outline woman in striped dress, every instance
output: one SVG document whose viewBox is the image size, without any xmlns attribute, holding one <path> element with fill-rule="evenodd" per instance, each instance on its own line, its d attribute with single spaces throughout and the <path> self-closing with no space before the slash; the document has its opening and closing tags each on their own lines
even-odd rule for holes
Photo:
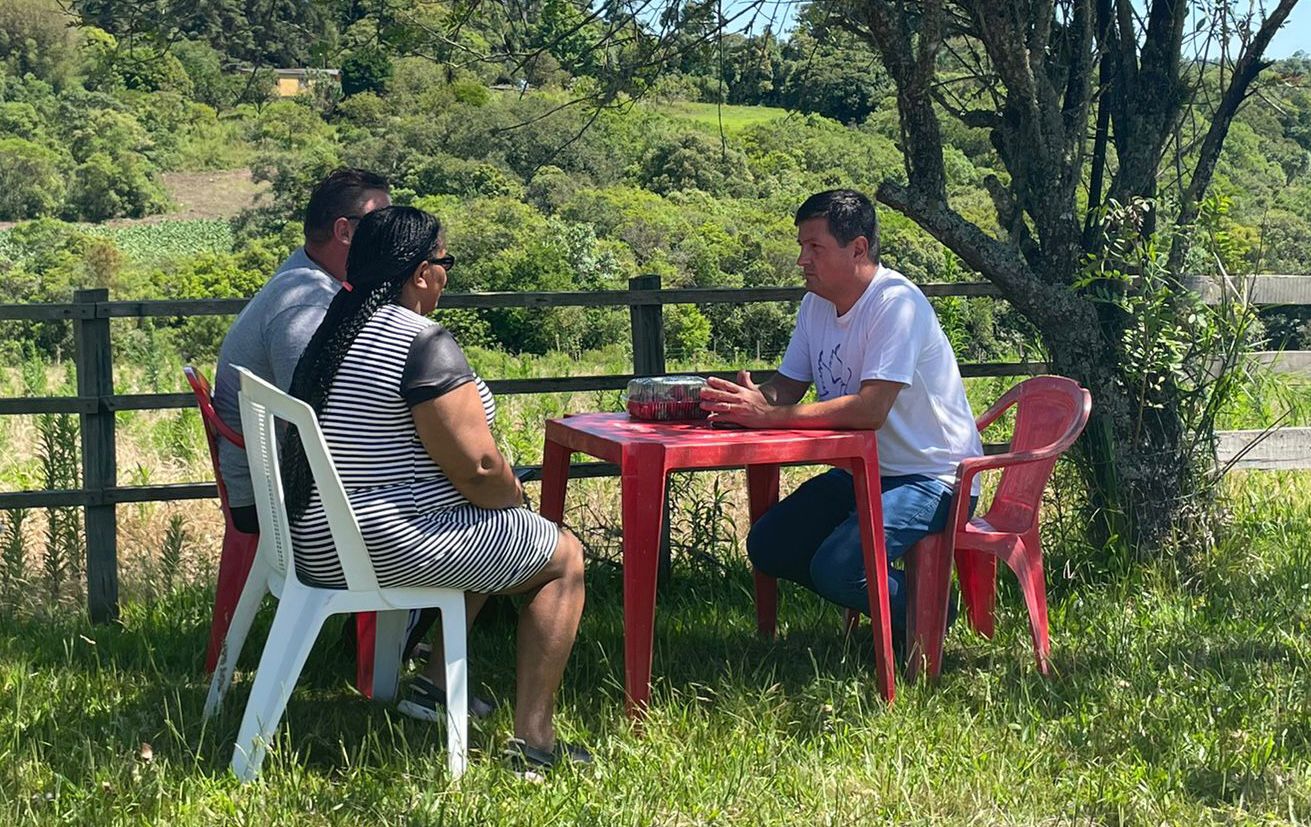
<svg viewBox="0 0 1311 827">
<path fill-rule="evenodd" d="M 587 760 L 586 752 L 556 744 L 552 719 L 554 697 L 574 640 L 584 600 L 582 547 L 572 534 L 523 507 L 523 488 L 491 436 L 494 400 L 448 331 L 426 317 L 437 304 L 455 260 L 444 251 L 440 222 L 425 212 L 410 207 L 389 207 L 363 216 L 354 235 L 347 264 L 347 278 L 297 366 L 291 391 L 313 406 L 360 527 L 381 587 L 451 587 L 467 592 L 468 617 L 471 621 L 489 594 L 526 594 L 518 634 L 515 734 L 507 751 L 519 764 L 551 764 L 560 759 Z M 298 573 L 308 584 L 345 588 L 321 501 L 299 439 L 288 438 L 282 465 Z M 444 664 L 439 636 L 429 665 L 402 702 L 402 712 L 435 720 L 443 702 Z"/>
</svg>

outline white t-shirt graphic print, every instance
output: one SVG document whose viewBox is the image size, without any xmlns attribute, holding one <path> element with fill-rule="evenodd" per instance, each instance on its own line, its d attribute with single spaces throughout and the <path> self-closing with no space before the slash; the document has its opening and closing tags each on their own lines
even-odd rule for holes
<svg viewBox="0 0 1311 827">
<path fill-rule="evenodd" d="M 896 271 L 880 266 L 867 289 L 848 312 L 838 317 L 834 304 L 812 293 L 804 296 L 780 372 L 791 379 L 815 384 L 819 401 L 857 393 L 863 380 L 887 380 L 904 385 L 878 434 L 881 476 L 923 475 L 935 477 L 951 485 L 961 459 L 983 455 L 982 446 L 951 345 L 943 332 L 932 307 L 917 286 Z M 972 494 L 978 495 L 980 481 L 976 478 Z"/>
</svg>

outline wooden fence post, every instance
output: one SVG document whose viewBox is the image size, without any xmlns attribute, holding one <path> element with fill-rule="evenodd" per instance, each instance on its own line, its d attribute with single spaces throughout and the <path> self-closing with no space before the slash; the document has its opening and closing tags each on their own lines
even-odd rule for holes
<svg viewBox="0 0 1311 827">
<path fill-rule="evenodd" d="M 103 500 L 105 490 L 116 486 L 116 454 L 115 415 L 102 400 L 114 393 L 109 317 L 92 314 L 90 318 L 74 320 L 77 395 L 99 400 L 93 412 L 81 414 L 82 488 L 93 497 L 85 508 L 86 564 L 88 607 L 91 620 L 96 623 L 111 622 L 118 617 L 118 581 L 115 504 Z M 76 290 L 74 302 L 92 304 L 108 301 L 108 289 Z"/>
<path fill-rule="evenodd" d="M 665 347 L 662 304 L 634 304 L 630 305 L 630 314 L 634 363 L 634 373 L 640 376 L 657 376 L 666 374 Z M 658 581 L 663 584 L 668 581 L 672 566 L 670 544 L 670 518 L 669 495 L 666 490 L 660 542 Z M 629 290 L 661 290 L 661 280 L 659 275 L 647 275 L 629 279 Z"/>
<path fill-rule="evenodd" d="M 635 375 L 643 376 L 662 376 L 666 370 L 662 304 L 630 304 L 630 314 Z M 659 290 L 661 286 L 660 275 L 647 275 L 629 279 L 629 290 Z"/>
</svg>

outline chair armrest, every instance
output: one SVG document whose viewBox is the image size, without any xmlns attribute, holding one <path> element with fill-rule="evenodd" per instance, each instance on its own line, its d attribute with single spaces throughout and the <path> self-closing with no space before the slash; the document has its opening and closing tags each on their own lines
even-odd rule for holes
<svg viewBox="0 0 1311 827">
<path fill-rule="evenodd" d="M 977 418 L 976 423 L 977 431 L 981 433 L 989 427 L 1009 409 L 1015 405 L 1017 401 L 1013 389 L 996 402 L 990 408 Z"/>
<path fill-rule="evenodd" d="M 992 470 L 1050 460 L 1061 455 L 1067 447 L 1059 444 L 1055 444 L 1036 450 L 1004 453 L 987 456 L 968 458 L 959 462 L 953 494 L 953 511 L 951 521 L 953 541 L 956 532 L 962 531 L 969 518 L 969 512 L 966 505 L 974 477 L 985 470 Z"/>
</svg>

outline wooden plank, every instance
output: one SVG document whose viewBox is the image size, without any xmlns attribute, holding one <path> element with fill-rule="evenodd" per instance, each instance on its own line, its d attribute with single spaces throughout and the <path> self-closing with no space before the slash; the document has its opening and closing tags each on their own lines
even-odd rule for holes
<svg viewBox="0 0 1311 827">
<path fill-rule="evenodd" d="M 98 409 L 98 400 L 93 398 L 73 397 L 21 397 L 0 399 L 0 415 L 27 415 L 51 413 L 68 413 L 79 414 L 92 413 Z"/>
<path fill-rule="evenodd" d="M 1287 427 L 1277 429 L 1267 434 L 1260 430 L 1245 430 L 1222 432 L 1218 434 L 1217 459 L 1222 466 L 1226 465 L 1241 453 L 1242 457 L 1234 463 L 1233 468 L 1247 470 L 1294 470 L 1311 468 L 1311 427 Z"/>
<path fill-rule="evenodd" d="M 181 483 L 144 486 L 135 486 L 115 487 L 104 490 L 101 496 L 102 501 L 110 504 L 152 502 L 164 502 L 203 499 L 216 499 L 218 495 L 216 485 L 212 483 Z"/>
<path fill-rule="evenodd" d="M 136 318 L 153 317 L 234 315 L 240 312 L 248 302 L 249 298 L 235 298 L 231 299 L 203 299 L 140 301 L 117 301 L 101 303 L 96 309 L 96 315 L 102 318 Z"/>
<path fill-rule="evenodd" d="M 43 490 L 12 492 L 0 492 L 0 510 L 23 508 L 78 507 L 125 503 L 162 502 L 217 498 L 216 486 L 212 483 L 181 483 L 144 486 L 124 486 L 95 491 L 77 489 L 65 490 Z M 618 477 L 618 465 L 600 462 L 573 463 L 570 467 L 570 479 Z M 541 465 L 516 466 L 516 471 L 526 481 L 538 481 L 541 477 Z"/>
<path fill-rule="evenodd" d="M 623 307 L 664 304 L 732 304 L 774 301 L 798 301 L 806 294 L 803 287 L 780 286 L 749 288 L 692 288 L 666 289 L 638 288 L 627 290 L 596 291 L 443 293 L 442 308 L 536 308 L 574 306 L 602 306 Z M 228 299 L 137 301 L 104 302 L 94 306 L 94 315 L 104 318 L 129 318 L 174 316 L 236 315 L 244 307 L 248 298 Z M 989 282 L 963 282 L 959 283 L 926 283 L 919 286 L 926 296 L 986 297 L 1001 295 L 996 287 Z M 0 305 L 0 318 L 71 318 L 69 312 L 88 312 L 75 305 Z M 6 310 L 19 315 L 5 316 Z"/>
<path fill-rule="evenodd" d="M 0 320 L 49 321 L 58 321 L 94 318 L 95 312 L 95 304 L 57 303 L 47 304 L 0 304 Z"/>
<path fill-rule="evenodd" d="M 1259 364 L 1279 373 L 1311 376 L 1311 351 L 1280 351 L 1276 352 L 1258 352 L 1251 354 L 1252 360 Z"/>
<path fill-rule="evenodd" d="M 71 490 L 50 490 L 7 492 L 0 492 L 0 509 L 54 508 L 61 507 L 83 507 L 99 501 L 92 493 L 78 489 Z"/>
<path fill-rule="evenodd" d="M 115 506 L 111 503 L 90 505 L 85 508 L 86 566 L 88 609 L 92 621 L 96 623 L 112 622 L 118 615 L 117 528 Z M 79 397 L 100 399 L 113 393 L 113 368 L 109 318 L 88 318 L 74 322 L 77 389 Z M 116 450 L 115 417 L 111 411 L 100 411 L 98 403 L 95 410 L 81 413 L 82 485 L 90 491 L 116 486 Z M 99 303 L 108 300 L 108 289 L 76 290 L 74 297 L 77 303 Z"/>
<path fill-rule="evenodd" d="M 1048 364 L 1040 362 L 1027 362 L 1025 363 L 961 363 L 959 367 L 963 378 L 1020 376 L 1034 376 L 1048 373 Z"/>
<path fill-rule="evenodd" d="M 751 288 L 686 288 L 655 291 L 647 290 L 608 291 L 447 293 L 443 295 L 442 307 L 485 308 L 587 306 L 609 306 L 622 307 L 647 304 L 712 304 L 772 301 L 800 301 L 805 288 L 778 286 Z M 22 320 L 49 321 L 91 318 L 128 318 L 174 316 L 234 315 L 249 301 L 245 297 L 228 299 L 139 301 L 108 301 L 89 305 L 73 303 L 51 304 L 0 304 L 0 320 Z M 1311 304 L 1311 276 L 1272 274 L 1229 279 L 1231 295 L 1247 290 L 1253 303 L 1263 305 L 1286 305 Z M 957 283 L 926 283 L 919 285 L 925 295 L 931 297 L 1000 297 L 1000 291 L 990 282 L 961 282 Z M 1220 283 L 1216 278 L 1198 276 L 1187 279 L 1188 286 L 1202 293 L 1207 300 L 1214 302 L 1222 295 Z"/>
<path fill-rule="evenodd" d="M 1242 277 L 1194 276 L 1184 279 L 1188 288 L 1197 291 L 1207 304 L 1216 304 L 1227 297 L 1231 300 L 1240 298 L 1248 303 L 1261 306 L 1298 305 L 1311 305 L 1311 276 L 1295 275 L 1266 274 Z"/>
<path fill-rule="evenodd" d="M 609 374 L 601 375 L 520 379 L 489 379 L 487 383 L 492 392 L 499 395 L 588 392 L 626 389 L 628 381 L 640 374 Z M 51 412 L 85 413 L 96 410 L 97 400 L 78 397 L 0 398 L 0 415 L 37 414 Z M 192 408 L 196 403 L 191 393 L 161 393 L 157 394 L 115 394 L 103 398 L 105 409 L 112 412 L 136 410 L 163 410 Z M 1045 373 L 1048 367 L 1043 363 L 962 363 L 960 367 L 963 377 L 1031 376 Z M 737 370 L 702 371 L 697 369 L 686 374 L 705 377 L 714 376 L 731 380 L 736 378 Z M 764 382 L 774 375 L 774 370 L 752 370 L 755 382 Z"/>
<path fill-rule="evenodd" d="M 185 408 L 192 408 L 196 406 L 196 400 L 194 395 L 190 393 L 163 393 L 159 394 L 116 394 L 103 398 L 106 409 L 112 412 L 136 410 L 161 410 Z"/>
</svg>

